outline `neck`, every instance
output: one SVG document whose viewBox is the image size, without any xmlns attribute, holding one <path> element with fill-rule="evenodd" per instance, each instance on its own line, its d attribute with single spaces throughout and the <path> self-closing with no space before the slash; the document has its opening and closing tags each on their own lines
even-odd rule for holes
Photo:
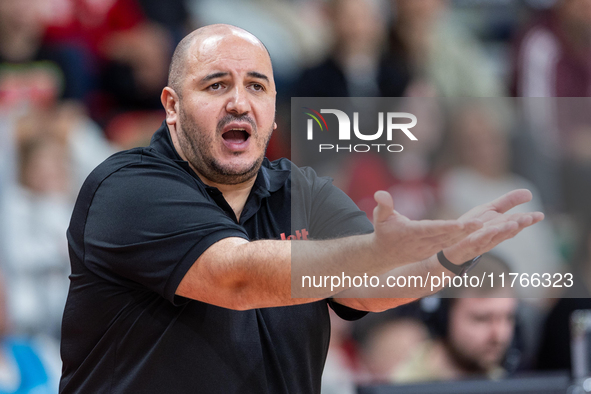
<svg viewBox="0 0 591 394">
<path fill-rule="evenodd" d="M 199 177 L 206 185 L 218 188 L 222 193 L 226 201 L 230 206 L 234 212 L 237 220 L 239 220 L 247 199 L 256 179 L 256 176 L 242 183 L 233 185 L 221 184 L 210 181 L 203 176 L 189 163 L 191 167 Z"/>
<path fill-rule="evenodd" d="M 202 181 L 206 185 L 218 188 L 222 193 L 226 201 L 232 209 L 236 217 L 236 220 L 239 220 L 247 199 L 256 179 L 256 175 L 244 182 L 237 184 L 223 184 L 214 182 L 208 179 L 199 172 L 187 158 L 180 146 L 175 125 L 169 125 L 168 125 L 172 142 L 175 149 L 181 158 L 189 163 L 189 165 Z"/>
</svg>

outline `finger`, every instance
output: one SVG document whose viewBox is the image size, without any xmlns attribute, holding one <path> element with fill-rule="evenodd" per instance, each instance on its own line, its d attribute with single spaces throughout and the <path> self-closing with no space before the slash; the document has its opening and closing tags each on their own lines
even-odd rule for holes
<svg viewBox="0 0 591 394">
<path fill-rule="evenodd" d="M 524 215 L 520 217 L 515 221 L 518 223 L 520 229 L 530 226 L 533 224 L 533 219 L 532 215 Z"/>
<path fill-rule="evenodd" d="M 543 219 L 544 215 L 540 212 L 529 212 L 527 213 L 519 213 L 498 215 L 493 219 L 486 222 L 485 226 L 496 225 L 507 222 L 512 221 L 519 223 L 521 226 L 522 224 L 526 227 L 538 222 Z"/>
<path fill-rule="evenodd" d="M 445 255 L 460 262 L 466 256 L 471 256 L 481 254 L 490 250 L 505 240 L 515 237 L 521 230 L 538 222 L 544 219 L 544 214 L 540 212 L 533 212 L 526 214 L 502 215 L 501 219 L 487 222 L 482 229 L 474 232 L 465 239 L 452 246 L 448 249 L 444 249 Z"/>
<path fill-rule="evenodd" d="M 526 189 L 518 189 L 507 193 L 504 195 L 489 203 L 494 209 L 496 211 L 500 213 L 504 213 L 518 205 L 531 201 L 532 195 L 530 191 Z"/>
<path fill-rule="evenodd" d="M 487 252 L 501 242 L 498 240 L 502 238 L 502 235 L 506 235 L 511 232 L 519 228 L 518 223 L 511 221 L 484 228 L 484 229 L 473 234 L 469 238 L 469 244 L 474 250 L 471 254 L 481 254 Z"/>
<path fill-rule="evenodd" d="M 543 220 L 544 216 L 542 212 L 534 212 L 519 217 L 514 221 L 510 221 L 506 223 L 504 228 L 491 240 L 493 247 L 502 242 L 506 240 L 514 237 L 520 233 L 523 229 Z"/>
<path fill-rule="evenodd" d="M 472 247 L 477 249 L 470 254 L 481 254 L 488 249 L 487 246 L 489 246 L 493 237 L 497 235 L 501 230 L 501 226 L 490 226 L 470 235 L 468 238 L 468 244 Z"/>
<path fill-rule="evenodd" d="M 493 247 L 508 239 L 515 237 L 523 228 L 516 222 L 508 222 L 502 230 L 492 238 L 491 243 Z"/>
<path fill-rule="evenodd" d="M 544 220 L 545 216 L 542 212 L 533 212 L 531 213 L 533 220 L 532 225 Z"/>
<path fill-rule="evenodd" d="M 453 262 L 457 264 L 467 260 L 471 256 L 478 255 L 488 251 L 493 247 L 491 243 L 492 238 L 501 231 L 502 225 L 497 225 L 495 226 L 488 226 L 471 234 L 466 238 L 460 242 L 450 247 L 443 249 L 446 256 Z"/>
<path fill-rule="evenodd" d="M 374 208 L 373 217 L 376 223 L 385 221 L 391 216 L 395 215 L 393 199 L 389 192 L 383 191 L 378 191 L 374 194 L 374 198 L 378 205 Z"/>
<path fill-rule="evenodd" d="M 540 212 L 531 212 L 533 213 L 525 214 L 517 218 L 515 221 L 516 221 L 519 227 L 519 229 L 515 235 L 525 228 L 533 225 L 544 219 L 544 214 Z"/>
<path fill-rule="evenodd" d="M 506 222 L 504 227 L 491 241 L 495 246 L 504 241 L 512 238 L 519 234 L 523 229 L 532 225 L 535 223 L 534 215 L 530 214 L 520 216 L 514 220 Z"/>
</svg>

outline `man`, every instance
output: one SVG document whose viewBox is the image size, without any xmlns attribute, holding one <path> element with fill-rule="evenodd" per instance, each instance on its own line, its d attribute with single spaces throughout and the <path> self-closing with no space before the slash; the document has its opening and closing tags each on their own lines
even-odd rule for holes
<svg viewBox="0 0 591 394">
<path fill-rule="evenodd" d="M 380 3 L 372 0 L 332 0 L 327 3 L 327 14 L 332 35 L 334 39 L 328 57 L 319 64 L 303 71 L 295 86 L 295 92 L 299 97 L 395 97 L 403 95 L 411 77 L 401 58 L 393 58 L 382 52 L 385 40 L 387 16 L 380 7 Z"/>
<path fill-rule="evenodd" d="M 410 360 L 393 374 L 392 379 L 398 382 L 459 379 L 478 376 L 498 379 L 506 374 L 503 361 L 514 336 L 518 302 L 512 289 L 491 287 L 486 281 L 481 288 L 459 288 L 455 291 L 447 294 L 450 298 L 441 298 L 439 307 L 431 316 L 430 326 L 436 335 L 435 340 L 426 342 L 416 350 Z M 491 254 L 485 254 L 481 260 L 479 269 L 474 270 L 471 275 L 482 275 L 485 271 L 496 276 L 501 273 L 509 274 L 508 266 L 504 261 Z"/>
<path fill-rule="evenodd" d="M 572 212 L 577 216 L 589 213 L 589 200 L 591 196 L 591 186 L 587 163 L 591 153 L 588 128 L 590 121 L 587 100 L 591 92 L 591 2 L 584 0 L 555 0 L 549 9 L 534 14 L 532 19 L 515 37 L 512 50 L 511 95 L 535 99 L 525 99 L 524 127 L 515 146 L 520 147 L 516 152 L 522 164 L 522 171 L 543 193 L 545 206 L 557 211 L 566 210 Z"/>
<path fill-rule="evenodd" d="M 541 213 L 509 215 L 501 213 L 531 198 L 529 191 L 516 191 L 464 215 L 460 220 L 413 222 L 394 212 L 392 199 L 386 192 L 376 193 L 375 229 L 344 194 L 309 169 L 298 169 L 285 160 L 269 163 L 263 156 L 274 125 L 275 89 L 269 55 L 260 41 L 240 28 L 215 24 L 193 32 L 180 43 L 173 56 L 168 87 L 161 92 L 167 120 L 155 134 L 150 146 L 115 154 L 92 173 L 81 190 L 68 232 L 72 267 L 70 292 L 64 315 L 62 348 L 63 370 L 60 392 L 199 393 L 317 393 L 320 389 L 320 379 L 329 339 L 328 303 L 342 317 L 355 320 L 367 311 L 391 308 L 407 300 L 355 298 L 373 294 L 349 288 L 333 299 L 331 289 L 320 289 L 315 298 L 291 298 L 291 245 L 306 245 L 298 250 L 298 271 L 309 272 L 337 270 L 350 273 L 384 274 L 397 266 L 407 273 L 427 274 L 445 271 L 433 255 L 441 248 L 452 262 L 465 262 L 544 217 Z M 351 233 L 366 234 L 328 240 L 280 240 L 282 234 L 292 234 L 292 229 L 306 229 L 309 238 L 333 238 Z M 291 218 L 291 194 L 304 213 Z M 421 289 L 407 297 L 423 296 Z"/>
<path fill-rule="evenodd" d="M 459 298 L 446 300 L 450 303 L 448 314 L 449 320 L 445 336 L 422 347 L 407 365 L 400 368 L 394 377 L 397 382 L 458 379 L 479 375 L 498 379 L 506 373 L 501 364 L 513 337 L 515 325 L 515 318 L 517 303 L 516 298 Z"/>
</svg>

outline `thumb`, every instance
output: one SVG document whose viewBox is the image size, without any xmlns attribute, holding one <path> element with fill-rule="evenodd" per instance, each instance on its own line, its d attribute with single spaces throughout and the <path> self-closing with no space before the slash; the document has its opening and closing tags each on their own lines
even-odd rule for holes
<svg viewBox="0 0 591 394">
<path fill-rule="evenodd" d="M 374 223 L 382 222 L 386 220 L 395 213 L 394 209 L 394 205 L 392 196 L 388 192 L 384 191 L 378 191 L 374 194 L 374 198 L 378 205 L 374 209 L 373 215 Z"/>
</svg>

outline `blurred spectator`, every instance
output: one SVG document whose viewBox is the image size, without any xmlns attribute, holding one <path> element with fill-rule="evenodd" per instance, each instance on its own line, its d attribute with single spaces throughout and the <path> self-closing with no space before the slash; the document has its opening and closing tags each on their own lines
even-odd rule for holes
<svg viewBox="0 0 591 394">
<path fill-rule="evenodd" d="M 30 138 L 39 138 L 47 135 L 57 138 L 68 150 L 68 154 L 71 161 L 70 172 L 70 187 L 69 191 L 72 197 L 76 196 L 83 182 L 91 171 L 99 164 L 110 155 L 115 152 L 115 148 L 106 140 L 101 129 L 86 115 L 83 107 L 79 104 L 71 102 L 63 102 L 49 108 L 31 110 L 20 117 L 16 123 L 16 137 L 19 142 L 23 142 Z"/>
<path fill-rule="evenodd" d="M 65 234 L 69 221 L 75 197 L 83 181 L 93 168 L 114 151 L 105 140 L 97 126 L 87 118 L 77 104 L 65 103 L 50 107 L 28 111 L 13 124 L 17 159 L 18 179 L 14 184 L 4 183 L 5 190 L 0 210 L 4 219 L 1 223 L 3 238 L 3 252 L 5 271 L 8 280 L 10 312 L 18 332 L 33 333 L 45 333 L 58 338 L 62 312 L 68 287 L 69 262 Z"/>
<path fill-rule="evenodd" d="M 457 379 L 484 375 L 490 378 L 500 378 L 506 373 L 502 368 L 501 363 L 513 337 L 515 315 L 517 306 L 517 300 L 512 298 L 457 298 L 449 301 L 449 327 L 446 336 L 427 345 L 416 354 L 414 359 L 405 366 L 401 367 L 394 376 L 395 382 L 403 382 Z"/>
<path fill-rule="evenodd" d="M 193 30 L 191 25 L 188 11 L 186 5 L 186 1 L 182 0 L 168 0 L 165 2 L 158 0 L 138 0 L 146 17 L 152 21 L 159 23 L 172 33 L 174 42 L 177 43 L 189 32 Z"/>
<path fill-rule="evenodd" d="M 446 172 L 441 180 L 442 202 L 445 208 L 451 210 L 450 214 L 456 218 L 458 212 L 465 212 L 478 205 L 492 200 L 513 189 L 526 188 L 533 192 L 534 199 L 517 210 L 544 211 L 539 200 L 539 194 L 530 182 L 510 171 L 509 131 L 509 123 L 504 124 L 494 115 L 495 105 L 489 100 L 482 101 L 459 105 L 452 115 L 451 130 L 451 140 L 453 147 L 449 154 L 457 160 L 456 165 Z M 542 272 L 555 273 L 562 269 L 560 256 L 557 251 L 558 247 L 551 228 L 548 222 L 542 222 L 520 234 L 518 238 L 506 242 L 495 248 L 495 253 L 506 259 L 513 272 L 525 273 Z"/>
<path fill-rule="evenodd" d="M 277 93 L 278 105 L 283 102 L 289 103 L 289 96 L 287 92 L 299 73 L 301 67 L 312 59 L 316 59 L 324 56 L 326 45 L 326 21 L 322 11 L 324 3 L 316 0 L 286 1 L 264 0 L 187 0 L 186 5 L 191 17 L 192 24 L 198 26 L 219 23 L 228 23 L 244 29 L 259 37 L 269 51 L 273 64 L 274 79 L 277 87 Z"/>
<path fill-rule="evenodd" d="M 14 145 L 14 122 L 15 120 L 11 113 L 2 111 L 0 105 L 0 202 L 1 204 L 3 194 L 2 191 L 6 189 L 7 185 L 14 183 L 17 177 L 16 174 L 16 155 Z M 1 257 L 1 244 L 2 234 L 0 234 L 0 259 Z"/>
<path fill-rule="evenodd" d="M 556 146 L 564 154 L 559 158 L 562 170 L 560 175 L 564 192 L 564 208 L 576 217 L 591 217 L 591 207 L 588 203 L 591 199 L 591 114 L 589 110 L 591 103 L 591 98 L 573 98 L 560 98 L 552 100 L 556 103 L 560 140 L 560 144 Z"/>
<path fill-rule="evenodd" d="M 58 140 L 49 136 L 29 139 L 21 143 L 19 151 L 19 183 L 5 194 L 3 210 L 5 220 L 2 224 L 6 238 L 6 260 L 4 266 L 9 294 L 8 301 L 9 311 L 17 332 L 30 334 L 44 333 L 58 338 L 62 312 L 68 288 L 69 263 L 65 235 L 71 213 L 72 205 L 69 183 L 69 164 L 66 147 Z"/>
<path fill-rule="evenodd" d="M 169 61 L 174 45 L 172 36 L 165 28 L 147 19 L 136 0 L 51 0 L 44 3 L 47 27 L 45 39 L 51 44 L 77 48 L 81 48 L 90 56 L 89 63 L 98 66 L 99 91 L 89 100 L 91 115 L 104 123 L 112 116 L 123 110 L 134 109 L 151 109 L 160 108 L 160 91 L 166 84 Z"/>
<path fill-rule="evenodd" d="M 566 289 L 548 315 L 544 324 L 539 353 L 537 359 L 538 368 L 544 370 L 571 370 L 571 355 L 570 318 L 573 311 L 591 309 L 591 217 L 581 223 L 584 227 L 580 239 L 578 250 L 575 256 L 573 275 L 575 279 L 574 286 Z"/>
<path fill-rule="evenodd" d="M 551 10 L 542 13 L 517 37 L 514 69 L 513 92 L 516 96 L 529 97 L 582 97 L 591 95 L 591 3 L 587 0 L 558 0 Z"/>
<path fill-rule="evenodd" d="M 57 392 L 61 366 L 57 344 L 52 339 L 41 337 L 29 338 L 12 335 L 7 316 L 4 284 L 4 280 L 0 277 L 0 392 L 4 394 L 53 394 Z"/>
<path fill-rule="evenodd" d="M 558 0 L 551 9 L 540 13 L 516 38 L 514 46 L 512 92 L 515 96 L 528 97 L 583 97 L 591 95 L 591 2 L 584 0 Z M 526 118 L 530 126 L 521 137 L 524 145 L 520 152 L 527 158 L 521 166 L 523 172 L 534 180 L 544 193 L 547 203 L 555 210 L 572 209 L 572 197 L 577 198 L 577 191 L 568 190 L 563 194 L 562 183 L 564 159 L 570 160 L 567 171 L 570 177 L 589 176 L 589 168 L 579 168 L 577 161 L 582 157 L 586 157 L 587 167 L 591 153 L 589 110 L 577 111 L 577 107 L 588 108 L 588 99 L 570 99 L 560 100 L 540 99 L 524 102 Z M 582 197 L 586 202 L 591 195 L 589 191 L 591 185 L 588 181 L 584 186 L 587 192 Z M 582 207 L 574 200 L 575 210 Z"/>
<path fill-rule="evenodd" d="M 449 0 L 391 0 L 394 18 L 390 31 L 390 51 L 393 57 L 402 59 L 406 62 L 415 82 L 432 84 L 440 96 L 453 97 L 476 96 L 483 97 L 504 95 L 503 84 L 495 73 L 489 61 L 485 56 L 480 44 L 470 32 L 452 21 L 448 12 Z"/>
<path fill-rule="evenodd" d="M 391 381 L 391 377 L 397 373 L 398 369 L 407 364 L 415 353 L 430 336 L 427 328 L 421 319 L 418 303 L 414 302 L 392 310 L 377 314 L 373 314 L 355 323 L 355 332 L 360 344 L 361 381 L 372 383 L 383 383 Z"/>
<path fill-rule="evenodd" d="M 165 117 L 164 111 L 128 111 L 113 118 L 106 127 L 104 132 L 109 141 L 116 145 L 118 149 L 131 149 L 140 146 L 148 146 L 154 131 L 158 129 L 162 123 L 162 121 Z"/>
<path fill-rule="evenodd" d="M 391 376 L 396 375 L 398 369 L 402 367 L 425 341 L 428 339 L 428 330 L 421 321 L 411 318 L 400 318 L 386 322 L 375 329 L 372 333 L 364 347 L 362 357 L 366 371 L 369 375 L 369 379 L 373 382 L 386 382 L 390 381 Z"/>
<path fill-rule="evenodd" d="M 492 288 L 485 282 L 481 288 L 455 288 L 446 297 L 452 296 L 455 298 L 441 298 L 438 308 L 431 314 L 430 325 L 436 335 L 435 339 L 426 343 L 416 351 L 408 363 L 397 370 L 392 379 L 397 382 L 405 382 L 458 379 L 471 377 L 484 376 L 491 378 L 500 378 L 508 372 L 503 368 L 503 362 L 514 337 L 518 301 L 513 298 L 499 298 L 513 296 L 511 289 L 498 287 Z M 495 276 L 502 272 L 509 272 L 504 262 L 490 255 L 484 255 L 480 264 L 486 265 L 486 272 L 494 272 Z M 477 275 L 481 271 L 477 268 L 469 275 Z M 469 297 L 487 297 L 485 298 L 467 298 Z"/>
<path fill-rule="evenodd" d="M 356 344 L 353 340 L 351 334 L 352 322 L 341 319 L 330 309 L 331 325 L 331 333 L 329 346 L 329 350 L 322 377 L 322 385 L 321 390 L 323 394 L 352 394 L 356 393 L 355 386 L 358 380 L 359 369 L 358 365 Z"/>
<path fill-rule="evenodd" d="M 2 0 L 0 4 L 0 104 L 4 109 L 20 107 L 27 104 L 42 105 L 50 105 L 59 97 L 65 98 L 82 99 L 89 87 L 86 83 L 80 56 L 78 52 L 73 49 L 55 47 L 42 42 L 45 27 L 42 19 L 41 0 L 33 0 L 25 2 L 17 0 Z"/>
<path fill-rule="evenodd" d="M 339 319 L 331 319 L 331 338 L 329 351 L 323 375 L 322 392 L 344 394 L 355 393 L 354 387 L 361 383 L 367 383 L 388 382 L 397 369 L 406 363 L 423 342 L 427 340 L 429 335 L 427 328 L 421 319 L 420 309 L 417 302 L 413 302 L 385 312 L 371 314 L 358 321 L 350 322 Z"/>
<path fill-rule="evenodd" d="M 386 20 L 383 1 L 375 0 L 331 0 L 328 5 L 328 12 L 333 34 L 333 44 L 328 58 L 318 65 L 305 70 L 296 84 L 295 96 L 306 97 L 375 97 L 379 96 L 392 97 L 402 96 L 409 79 L 408 74 L 399 60 L 386 56 L 384 49 L 386 34 Z"/>
</svg>

